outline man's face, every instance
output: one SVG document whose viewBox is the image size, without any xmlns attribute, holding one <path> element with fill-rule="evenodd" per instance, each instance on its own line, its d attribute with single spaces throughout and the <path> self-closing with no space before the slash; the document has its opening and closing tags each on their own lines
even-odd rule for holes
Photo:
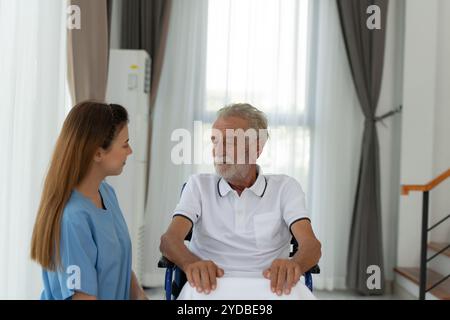
<svg viewBox="0 0 450 320">
<path fill-rule="evenodd" d="M 248 174 L 250 170 L 250 165 L 255 163 L 258 157 L 257 138 L 257 132 L 252 129 L 248 130 L 248 121 L 239 117 L 229 116 L 231 117 L 218 118 L 213 125 L 212 130 L 211 140 L 213 144 L 213 149 L 214 165 L 217 173 L 227 180 L 233 180 L 245 178 Z"/>
</svg>

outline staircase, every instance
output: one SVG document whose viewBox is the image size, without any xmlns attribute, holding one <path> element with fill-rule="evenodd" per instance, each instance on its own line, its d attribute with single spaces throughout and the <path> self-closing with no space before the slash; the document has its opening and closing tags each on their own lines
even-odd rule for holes
<svg viewBox="0 0 450 320">
<path fill-rule="evenodd" d="M 423 193 L 422 218 L 421 234 L 420 253 L 420 267 L 398 267 L 394 268 L 397 284 L 402 287 L 414 296 L 422 300 L 429 299 L 450 300 L 450 243 L 428 242 L 428 236 L 431 231 L 445 222 L 449 222 L 450 214 L 445 217 L 430 227 L 429 226 L 429 192 L 443 181 L 450 177 L 450 169 L 445 172 L 425 185 L 406 185 L 402 186 L 402 195 L 408 195 L 410 191 L 418 191 Z"/>
<path fill-rule="evenodd" d="M 415 297 L 419 297 L 420 275 L 420 268 L 416 267 L 399 267 L 394 268 L 397 278 L 397 283 Z M 443 254 L 438 256 L 435 261 L 432 262 L 427 270 L 426 278 L 427 282 L 425 287 L 429 289 L 440 280 L 444 278 L 446 271 L 450 270 L 450 249 L 443 250 Z M 425 297 L 428 300 L 450 300 L 450 279 L 448 278 L 435 287 L 428 291 Z M 428 245 L 428 256 L 430 257 L 448 247 L 448 244 L 442 243 L 430 242 Z"/>
</svg>

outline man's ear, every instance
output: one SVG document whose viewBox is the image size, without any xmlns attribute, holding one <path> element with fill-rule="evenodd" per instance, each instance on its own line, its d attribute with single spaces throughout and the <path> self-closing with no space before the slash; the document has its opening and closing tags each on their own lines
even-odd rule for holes
<svg viewBox="0 0 450 320">
<path fill-rule="evenodd" d="M 265 142 L 267 141 L 260 139 L 262 138 L 258 138 L 257 141 L 257 157 L 258 159 L 261 154 L 265 145 Z"/>
<path fill-rule="evenodd" d="M 268 130 L 266 129 L 260 129 L 259 132 L 257 139 L 257 157 L 259 158 L 267 141 L 269 137 Z"/>
</svg>

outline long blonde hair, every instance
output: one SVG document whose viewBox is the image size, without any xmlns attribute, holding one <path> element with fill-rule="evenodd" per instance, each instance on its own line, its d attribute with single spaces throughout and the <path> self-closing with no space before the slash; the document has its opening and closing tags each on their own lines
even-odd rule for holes
<svg viewBox="0 0 450 320">
<path fill-rule="evenodd" d="M 128 122 L 127 112 L 122 106 L 91 101 L 87 101 L 78 104 L 72 109 L 65 120 L 56 144 L 45 181 L 32 236 L 31 251 L 31 258 L 40 264 L 43 268 L 54 271 L 61 265 L 60 247 L 61 223 L 64 208 L 73 190 L 86 175 L 91 165 L 95 153 L 100 146 L 107 151 L 117 134 Z"/>
</svg>

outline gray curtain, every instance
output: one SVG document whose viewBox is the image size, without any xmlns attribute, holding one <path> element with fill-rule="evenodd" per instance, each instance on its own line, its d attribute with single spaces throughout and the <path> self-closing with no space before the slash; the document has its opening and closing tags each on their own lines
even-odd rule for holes
<svg viewBox="0 0 450 320">
<path fill-rule="evenodd" d="M 365 295 L 384 294 L 385 284 L 382 242 L 381 215 L 380 180 L 379 145 L 376 124 L 379 119 L 375 116 L 380 92 L 383 70 L 388 0 L 337 0 L 340 20 L 349 62 L 357 94 L 365 119 L 365 123 L 362 144 L 362 150 L 356 194 L 354 205 L 347 264 L 347 287 Z M 381 10 L 381 29 L 369 29 L 366 24 L 368 18 L 367 9 L 370 5 L 377 5 Z M 367 282 L 369 275 L 366 268 L 371 265 L 379 266 L 381 270 L 380 289 L 368 289 Z"/>
<path fill-rule="evenodd" d="M 153 107 L 158 88 L 163 61 L 165 45 L 167 37 L 170 16 L 171 0 L 123 0 L 121 35 L 121 47 L 124 49 L 142 49 L 148 52 L 152 60 L 150 105 Z"/>
<path fill-rule="evenodd" d="M 105 101 L 108 71 L 109 47 L 109 25 L 108 8 L 109 0 L 69 0 L 70 4 L 79 6 L 81 11 L 81 29 L 68 30 L 67 50 L 68 58 L 68 82 L 73 104 L 88 100 Z"/>
<path fill-rule="evenodd" d="M 113 0 L 106 0 L 107 19 L 108 38 L 109 48 L 110 50 L 111 38 L 111 32 L 112 18 L 113 4 Z M 108 56 L 109 58 L 109 53 Z"/>
<path fill-rule="evenodd" d="M 163 63 L 167 37 L 169 28 L 169 23 L 172 0 L 124 0 L 122 6 L 121 45 L 121 49 L 142 49 L 148 52 L 152 60 L 151 77 L 150 102 L 150 107 L 151 115 L 156 100 Z M 150 123 L 148 134 L 148 141 L 152 142 L 152 123 Z M 148 155 L 149 160 L 152 147 L 149 142 Z M 148 173 L 146 181 L 147 188 L 149 188 L 149 175 Z"/>
</svg>

